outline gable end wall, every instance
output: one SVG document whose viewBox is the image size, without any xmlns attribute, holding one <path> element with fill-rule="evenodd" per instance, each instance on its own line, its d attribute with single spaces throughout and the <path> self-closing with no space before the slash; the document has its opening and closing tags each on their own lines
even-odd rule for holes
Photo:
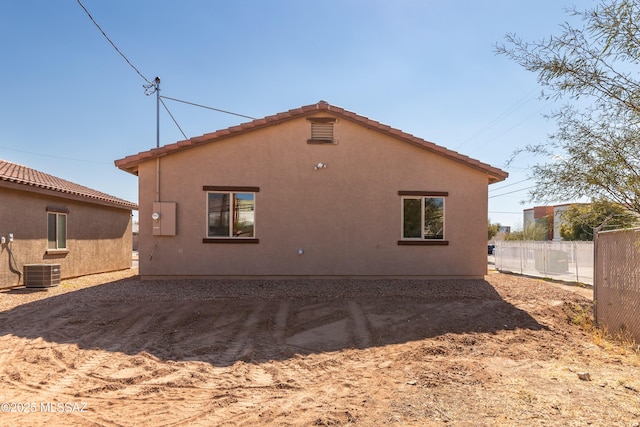
<svg viewBox="0 0 640 427">
<path fill-rule="evenodd" d="M 160 158 L 160 201 L 176 203 L 176 236 L 153 236 L 151 214 L 156 195 L 157 161 L 151 160 L 139 166 L 140 222 L 140 272 L 143 277 L 177 276 L 181 277 L 278 276 L 464 277 L 481 278 L 486 272 L 487 175 L 478 170 L 344 119 L 339 119 L 334 126 L 334 138 L 338 144 L 307 144 L 311 126 L 305 117 L 193 148 Z M 206 193 L 203 186 L 241 186 L 260 187 L 256 197 L 256 244 L 203 244 L 206 231 Z M 398 191 L 446 191 L 445 230 L 446 246 L 398 246 L 401 233 L 401 198 Z M 328 167 L 315 170 L 317 163 L 324 163 Z M 320 112 L 319 117 L 331 116 Z"/>
</svg>

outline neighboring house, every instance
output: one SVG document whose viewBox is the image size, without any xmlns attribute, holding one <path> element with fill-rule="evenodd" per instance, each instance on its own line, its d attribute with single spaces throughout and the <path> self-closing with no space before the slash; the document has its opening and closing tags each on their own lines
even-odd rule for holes
<svg viewBox="0 0 640 427">
<path fill-rule="evenodd" d="M 139 177 L 139 267 L 142 278 L 181 277 L 437 277 L 482 278 L 487 272 L 486 249 L 488 184 L 503 181 L 509 175 L 504 171 L 341 108 L 320 102 L 126 157 L 115 162 L 116 166 Z"/>
<path fill-rule="evenodd" d="M 0 160 L 0 288 L 19 286 L 25 264 L 60 264 L 60 277 L 65 278 L 130 268 L 132 260 L 132 211 L 138 208 L 135 204 L 15 163 Z"/>
</svg>

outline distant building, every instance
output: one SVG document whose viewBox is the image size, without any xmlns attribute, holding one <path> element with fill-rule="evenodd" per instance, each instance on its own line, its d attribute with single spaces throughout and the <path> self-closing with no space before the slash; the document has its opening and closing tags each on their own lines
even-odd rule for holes
<svg viewBox="0 0 640 427">
<path fill-rule="evenodd" d="M 526 230 L 534 225 L 546 227 L 547 240 L 552 240 L 554 233 L 554 206 L 539 206 L 523 210 L 523 230 Z"/>
<path fill-rule="evenodd" d="M 577 205 L 577 203 L 567 203 L 553 206 L 539 206 L 523 210 L 523 229 L 525 230 L 534 224 L 547 227 L 547 240 L 559 241 L 563 240 L 560 234 L 560 228 L 563 222 L 562 213 L 572 206 Z"/>
<path fill-rule="evenodd" d="M 560 226 L 563 224 L 562 213 L 575 204 L 576 203 L 571 203 L 567 204 L 558 205 L 554 206 L 553 219 L 554 217 L 553 223 L 557 225 L 553 228 L 553 241 L 559 241 L 563 240 L 560 234 Z"/>
</svg>

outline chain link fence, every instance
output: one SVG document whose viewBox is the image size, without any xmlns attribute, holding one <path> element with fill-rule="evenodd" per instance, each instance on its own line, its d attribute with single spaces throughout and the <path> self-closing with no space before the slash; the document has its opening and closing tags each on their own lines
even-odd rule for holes
<svg viewBox="0 0 640 427">
<path fill-rule="evenodd" d="M 496 270 L 526 275 L 594 285 L 594 242 L 573 242 L 563 241 L 559 242 L 543 241 L 497 241 L 494 251 Z"/>
<path fill-rule="evenodd" d="M 601 326 L 606 327 L 610 333 L 615 334 L 620 332 L 640 343 L 640 229 L 632 229 L 630 230 L 616 230 L 597 233 L 596 242 L 596 256 L 594 293 L 596 322 Z"/>
</svg>

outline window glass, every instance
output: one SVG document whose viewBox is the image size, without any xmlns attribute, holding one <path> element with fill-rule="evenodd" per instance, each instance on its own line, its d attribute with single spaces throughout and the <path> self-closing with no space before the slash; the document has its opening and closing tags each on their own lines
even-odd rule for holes
<svg viewBox="0 0 640 427">
<path fill-rule="evenodd" d="M 47 224 L 47 249 L 66 249 L 66 227 L 67 215 L 60 213 L 48 213 Z"/>
<path fill-rule="evenodd" d="M 65 214 L 58 214 L 57 229 L 57 249 L 62 249 L 66 248 L 66 220 L 67 218 Z"/>
<path fill-rule="evenodd" d="M 403 217 L 402 236 L 405 239 L 444 240 L 444 198 L 440 197 L 404 197 L 402 200 L 402 213 Z"/>
<path fill-rule="evenodd" d="M 421 238 L 421 199 L 407 199 L 403 199 L 403 238 Z"/>
<path fill-rule="evenodd" d="M 208 193 L 208 235 L 211 237 L 229 237 L 229 229 L 230 193 Z"/>
<path fill-rule="evenodd" d="M 254 218 L 255 214 L 254 203 L 254 193 L 238 193 L 234 195 L 234 200 L 233 237 L 254 237 Z"/>
<path fill-rule="evenodd" d="M 56 235 L 57 217 L 55 213 L 48 213 L 48 242 L 47 249 L 56 249 L 57 241 Z"/>
<path fill-rule="evenodd" d="M 208 237 L 231 237 L 254 238 L 255 212 L 255 193 L 210 192 L 208 195 Z"/>
<path fill-rule="evenodd" d="M 424 239 L 444 239 L 444 198 L 424 198 Z"/>
</svg>

